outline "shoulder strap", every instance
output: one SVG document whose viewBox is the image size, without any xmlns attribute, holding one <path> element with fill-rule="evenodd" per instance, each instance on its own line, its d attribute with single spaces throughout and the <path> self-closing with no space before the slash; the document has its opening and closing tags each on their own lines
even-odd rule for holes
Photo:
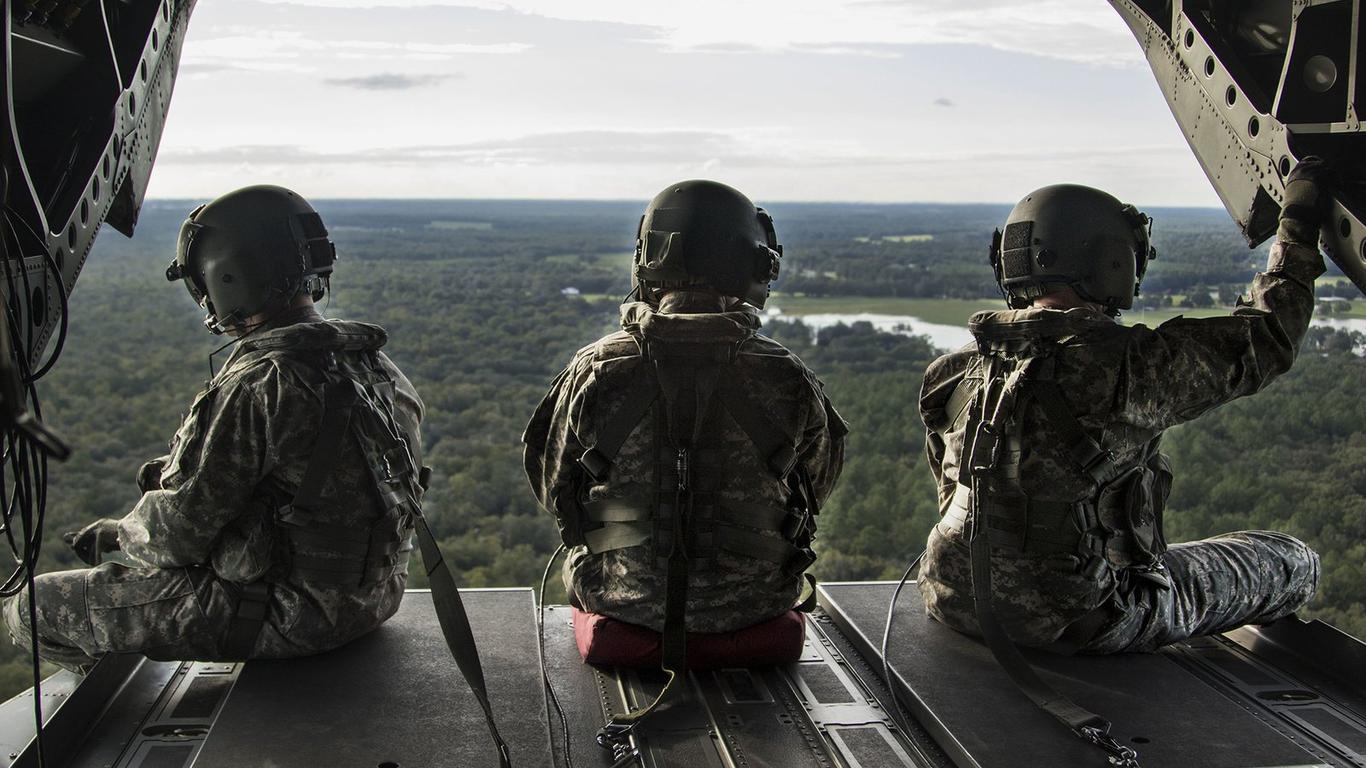
<svg viewBox="0 0 1366 768">
<path fill-rule="evenodd" d="M 358 398 L 355 383 L 348 379 L 329 379 L 325 385 L 324 412 L 313 451 L 290 505 L 306 511 L 316 506 L 327 482 L 336 469 L 350 424 L 354 406 Z"/>
<path fill-rule="evenodd" d="M 770 471 L 779 478 L 786 478 L 798 463 L 794 438 L 770 419 L 764 406 L 751 397 L 747 391 L 730 380 L 721 385 L 721 403 L 727 412 L 746 434 L 764 458 Z"/>
<path fill-rule="evenodd" d="M 991 443 L 1003 428 L 1002 422 L 1013 417 L 1013 406 L 999 407 L 988 417 L 987 412 L 993 397 L 1004 398 L 997 390 L 1009 388 L 1004 378 L 997 370 L 999 361 L 988 357 L 984 382 L 971 403 L 966 439 L 971 442 L 964 453 L 974 459 L 969 463 L 971 494 L 971 526 L 969 532 L 970 567 L 975 614 L 979 630 L 992 655 L 1022 693 L 1044 711 L 1067 727 L 1077 736 L 1094 744 L 1107 753 L 1111 765 L 1120 768 L 1138 768 L 1137 751 L 1119 743 L 1109 735 L 1111 724 L 1107 719 L 1082 707 L 1041 679 L 997 621 L 993 605 L 993 587 L 991 577 L 991 545 L 984 516 L 986 511 L 981 498 L 986 486 L 985 480 L 997 470 L 997 451 L 981 449 L 981 443 Z"/>
<path fill-rule="evenodd" d="M 458 668 L 482 709 L 489 734 L 498 750 L 500 768 L 510 768 L 512 764 L 509 747 L 499 733 L 490 700 L 478 650 L 470 622 L 454 578 L 423 515 L 418 513 L 415 521 L 418 543 L 427 572 L 435 610 L 448 648 Z"/>
<path fill-rule="evenodd" d="M 578 460 L 583 469 L 598 483 L 606 480 L 617 455 L 630 435 L 649 412 L 659 395 L 659 387 L 650 365 L 642 359 L 633 377 L 624 401 L 598 431 L 596 442 Z"/>
<path fill-rule="evenodd" d="M 1052 376 L 1055 361 L 1050 358 L 1026 382 L 1030 395 L 1043 410 L 1050 424 L 1061 433 L 1068 452 L 1079 467 L 1089 474 L 1099 484 L 1117 475 L 1119 468 L 1113 453 L 1105 449 L 1089 434 L 1070 408 L 1063 393 Z"/>
<path fill-rule="evenodd" d="M 456 583 L 418 505 L 413 503 L 416 533 L 431 588 L 434 608 L 449 650 L 466 682 L 482 709 L 490 735 L 498 751 L 500 768 L 511 768 L 510 750 L 497 728 L 477 647 L 469 620 Z M 342 445 L 353 421 L 351 417 L 356 403 L 363 395 L 357 382 L 345 376 L 336 377 L 328 376 L 325 391 L 324 413 L 314 451 L 292 503 L 304 509 L 316 503 L 327 480 L 335 469 Z M 369 406 L 384 411 L 384 401 L 379 397 L 365 397 Z M 381 412 L 380 416 L 393 428 L 393 414 Z"/>
</svg>

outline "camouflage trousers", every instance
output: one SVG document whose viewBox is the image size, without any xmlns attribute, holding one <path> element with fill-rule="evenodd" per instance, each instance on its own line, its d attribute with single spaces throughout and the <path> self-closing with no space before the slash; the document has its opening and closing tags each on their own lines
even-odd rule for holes
<svg viewBox="0 0 1366 768">
<path fill-rule="evenodd" d="M 226 641 L 242 588 L 205 568 L 130 568 L 113 562 L 98 567 L 44 574 L 35 579 L 39 655 L 45 660 L 71 669 L 89 666 L 106 653 L 139 653 L 156 660 L 239 660 L 226 657 Z M 290 583 L 274 583 L 267 615 L 250 658 L 286 658 L 308 655 L 336 648 L 379 625 L 397 610 L 406 579 L 396 578 L 367 592 L 352 594 L 338 590 L 314 590 Z M 7 599 L 2 609 L 12 638 L 19 647 L 30 647 L 29 609 L 26 592 Z"/>
<path fill-rule="evenodd" d="M 206 569 L 133 569 L 111 562 L 93 568 L 42 574 L 35 581 L 38 651 L 44 660 L 70 668 L 89 666 L 106 653 L 142 653 L 154 659 L 211 659 L 219 652 L 237 601 L 229 586 Z M 28 596 L 25 592 L 5 600 L 4 615 L 12 638 L 19 647 L 30 647 Z"/>
<path fill-rule="evenodd" d="M 1276 532 L 1248 531 L 1174 545 L 1162 557 L 1169 587 L 1132 573 L 1103 567 L 1093 572 L 1086 561 L 1074 556 L 1031 556 L 994 548 L 992 555 L 993 613 L 1014 641 L 1022 645 L 1069 652 L 1081 641 L 1079 652 L 1099 654 L 1152 650 L 1187 638 L 1218 633 L 1250 623 L 1267 623 L 1296 611 L 1312 598 L 1320 575 L 1319 556 L 1298 539 Z M 918 582 L 930 616 L 960 631 L 977 634 L 968 544 L 960 534 L 948 535 L 937 525 L 931 535 Z M 1057 643 L 1068 627 L 1086 621 L 1096 611 L 1102 611 L 1100 629 L 1089 638 L 1073 638 L 1066 649 Z"/>
<path fill-rule="evenodd" d="M 1320 557 L 1304 543 L 1286 534 L 1266 531 L 1246 531 L 1171 546 L 1163 559 L 1171 584 L 1169 589 L 1143 578 L 1122 579 L 1109 604 L 1113 617 L 1079 652 L 1099 654 L 1153 650 L 1184 639 L 1220 633 L 1249 624 L 1263 624 L 1282 618 L 1303 607 L 1313 597 L 1320 577 Z"/>
</svg>

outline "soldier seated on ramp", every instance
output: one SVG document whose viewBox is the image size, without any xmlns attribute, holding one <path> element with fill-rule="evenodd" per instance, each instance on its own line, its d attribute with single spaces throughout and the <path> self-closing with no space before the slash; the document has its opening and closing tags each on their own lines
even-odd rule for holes
<svg viewBox="0 0 1366 768">
<path fill-rule="evenodd" d="M 170 455 L 147 462 L 137 474 L 142 497 L 124 518 L 96 520 L 66 539 L 92 568 L 39 575 L 35 603 L 39 652 L 44 659 L 73 669 L 88 666 L 106 653 L 141 653 L 158 660 L 237 660 L 302 656 L 336 648 L 380 625 L 397 610 L 405 587 L 412 526 L 421 494 L 418 426 L 424 409 L 410 382 L 381 351 L 387 334 L 374 324 L 324 320 L 313 306 L 329 286 L 336 251 L 319 216 L 300 195 L 280 187 L 253 186 L 230 193 L 194 211 L 184 223 L 168 280 L 183 279 L 193 298 L 207 310 L 206 327 L 237 338 L 232 356 L 199 394 L 171 443 Z M 3 606 L 15 642 L 29 644 L 29 604 L 23 592 Z M 125 563 L 100 561 L 116 549 Z"/>
<path fill-rule="evenodd" d="M 969 322 L 976 343 L 933 362 L 925 375 L 921 399 L 930 467 L 938 482 L 942 518 L 930 534 L 919 583 L 929 615 L 956 629 L 993 638 L 998 626 L 1013 642 L 1063 652 L 1105 653 L 1154 650 L 1170 643 L 1285 617 L 1311 600 L 1320 575 L 1319 557 L 1305 543 L 1279 532 L 1244 531 L 1166 547 L 1161 519 L 1173 475 L 1158 447 L 1163 432 L 1231 400 L 1256 393 L 1291 367 L 1314 310 L 1313 281 L 1325 268 L 1316 244 L 1329 197 L 1322 163 L 1311 159 L 1300 163 L 1289 177 L 1279 229 L 1266 269 L 1251 284 L 1250 298 L 1227 316 L 1173 319 L 1153 329 L 1116 323 L 1119 310 L 1130 308 L 1153 251 L 1149 218 L 1100 190 L 1073 185 L 1046 186 L 1023 199 L 1011 212 L 992 249 L 991 263 L 1011 310 L 976 313 Z"/>
<path fill-rule="evenodd" d="M 788 613 L 811 591 L 804 573 L 816 559 L 811 547 L 819 505 L 829 495 L 841 470 L 846 426 L 825 397 L 820 381 L 794 354 L 757 331 L 771 281 L 777 277 L 781 252 L 770 216 L 738 191 L 712 181 L 686 181 L 669 187 L 651 201 L 638 227 L 632 294 L 621 308 L 622 329 L 582 348 L 556 380 L 533 416 L 524 436 L 526 472 L 540 504 L 556 516 L 568 554 L 563 578 L 574 608 L 662 632 L 665 661 L 686 642 L 685 633 L 732 633 Z M 607 662 L 635 656 L 638 648 L 595 656 L 584 642 L 585 656 Z M 796 634 L 796 643 L 776 645 L 800 653 L 801 621 L 779 623 Z M 610 630 L 611 624 L 580 616 L 582 642 L 585 620 Z"/>
</svg>

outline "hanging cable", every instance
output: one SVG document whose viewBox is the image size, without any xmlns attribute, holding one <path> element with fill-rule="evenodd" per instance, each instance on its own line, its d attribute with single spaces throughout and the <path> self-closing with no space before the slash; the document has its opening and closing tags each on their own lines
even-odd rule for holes
<svg viewBox="0 0 1366 768">
<path fill-rule="evenodd" d="M 545 597 L 549 576 L 560 556 L 568 551 L 562 543 L 551 556 L 543 573 L 538 597 L 537 630 L 540 664 L 543 684 L 547 694 L 547 729 L 551 729 L 549 707 L 553 706 L 560 724 L 562 737 L 562 748 L 567 768 L 573 768 L 568 719 L 564 712 L 549 675 L 545 655 L 544 627 Z M 552 756 L 553 754 L 553 733 L 550 733 Z"/>
<path fill-rule="evenodd" d="M 906 736 L 910 739 L 909 717 L 902 707 L 900 700 L 897 695 L 892 675 L 894 670 L 889 658 L 889 642 L 892 631 L 895 611 L 901 592 L 924 557 L 926 552 L 922 550 L 911 562 L 903 574 L 896 587 L 889 603 L 885 625 L 880 647 L 882 663 L 883 678 L 892 701 L 892 710 L 893 720 Z"/>
<path fill-rule="evenodd" d="M 35 382 L 50 371 L 64 348 L 68 329 L 69 300 L 62 274 L 44 239 L 19 215 L 6 205 L 0 222 L 0 266 L 4 279 L 4 306 L 0 321 L 0 425 L 3 429 L 3 454 L 0 458 L 0 528 L 15 564 L 0 584 L 0 597 L 10 598 L 23 593 L 27 601 L 35 731 L 34 749 L 38 767 L 47 765 L 43 723 L 36 584 L 46 511 L 49 454 L 63 459 L 69 450 L 41 424 L 42 410 Z M 46 325 L 46 308 L 57 299 L 59 331 L 49 358 L 35 371 L 32 365 L 42 350 L 36 348 L 41 335 L 34 331 Z M 43 271 L 40 285 L 34 285 L 23 259 L 26 252 L 41 253 Z M 20 309 L 27 306 L 30 312 L 21 318 Z M 33 317 L 36 309 L 43 308 L 43 316 Z"/>
</svg>

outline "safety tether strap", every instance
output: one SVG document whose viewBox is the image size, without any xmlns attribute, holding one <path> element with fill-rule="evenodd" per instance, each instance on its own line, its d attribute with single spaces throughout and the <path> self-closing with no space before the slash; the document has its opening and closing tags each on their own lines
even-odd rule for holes
<svg viewBox="0 0 1366 768">
<path fill-rule="evenodd" d="M 511 768 L 510 750 L 497 729 L 477 648 L 467 613 L 453 577 L 420 509 L 415 506 L 414 519 L 418 543 L 427 572 L 435 611 L 449 650 L 466 682 L 480 705 L 491 737 L 498 751 L 500 768 Z M 324 415 L 315 449 L 292 504 L 304 510 L 318 502 L 325 483 L 336 467 L 344 441 L 352 422 L 352 414 L 356 403 L 363 398 L 378 411 L 393 438 L 399 439 L 392 415 L 386 412 L 379 398 L 369 397 L 354 380 L 344 378 L 339 381 L 328 381 L 324 391 Z M 410 454 L 406 459 L 416 465 L 420 464 Z"/>
<path fill-rule="evenodd" d="M 720 373 L 715 365 L 698 366 L 691 360 L 664 361 L 664 355 L 656 354 L 653 364 L 658 388 L 662 392 L 663 428 L 667 435 L 665 444 L 675 452 L 677 483 L 675 490 L 669 549 L 666 559 L 664 622 L 662 634 L 661 667 L 667 674 L 666 684 L 649 704 L 630 712 L 613 715 L 597 735 L 598 744 L 612 751 L 614 756 L 626 754 L 631 731 L 670 696 L 687 675 L 687 639 L 686 616 L 688 577 L 688 526 L 693 507 L 692 468 L 691 453 L 701 434 Z"/>
<path fill-rule="evenodd" d="M 435 610 L 448 648 L 466 682 L 476 698 L 483 712 L 489 733 L 497 749 L 500 768 L 511 768 L 511 760 L 509 747 L 499 733 L 487 691 L 487 686 L 471 625 L 457 586 L 424 516 L 418 513 L 415 522 L 418 543 L 427 572 Z"/>
<path fill-rule="evenodd" d="M 350 423 L 352 409 L 356 401 L 355 385 L 350 380 L 326 384 L 324 411 L 317 438 L 300 484 L 291 502 L 282 512 L 282 517 L 288 517 L 295 506 L 304 511 L 316 506 L 327 481 L 334 470 L 339 458 L 342 444 Z M 271 585 L 263 580 L 242 585 L 224 644 L 224 652 L 227 658 L 245 660 L 250 658 L 269 611 Z"/>
<path fill-rule="evenodd" d="M 1110 721 L 1082 707 L 1041 679 L 997 621 L 992 603 L 991 549 L 981 501 L 987 478 L 995 470 L 999 456 L 997 448 L 1004 422 L 1011 412 L 1024 368 L 1017 368 L 1008 383 L 996 372 L 997 360 L 987 356 L 986 380 L 971 406 L 967 435 L 971 443 L 968 450 L 972 505 L 971 527 L 969 531 L 970 563 L 976 617 L 980 633 L 995 659 L 1022 693 L 1040 708 L 1065 725 L 1076 735 L 1105 751 L 1111 765 L 1120 768 L 1139 768 L 1137 751 L 1110 737 Z"/>
</svg>

